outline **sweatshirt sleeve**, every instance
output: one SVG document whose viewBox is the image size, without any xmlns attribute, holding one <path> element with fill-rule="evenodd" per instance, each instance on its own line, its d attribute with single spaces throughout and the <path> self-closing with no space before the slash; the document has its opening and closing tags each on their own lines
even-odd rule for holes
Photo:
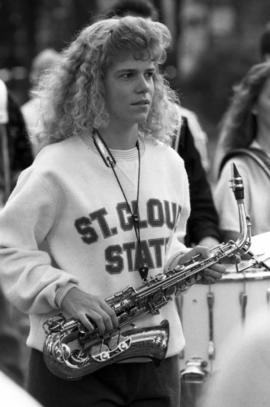
<svg viewBox="0 0 270 407">
<path fill-rule="evenodd" d="M 206 171 L 203 167 L 200 155 L 194 143 L 193 135 L 190 130 L 188 121 L 184 120 L 181 130 L 178 151 L 179 155 L 183 158 L 188 176 L 190 185 L 191 214 L 188 220 L 187 227 L 187 234 L 185 238 L 185 242 L 188 246 L 192 246 L 192 244 L 197 244 L 204 238 L 210 236 L 220 241 L 220 233 L 218 227 L 218 215 L 215 206 L 210 185 L 207 179 Z"/>
<path fill-rule="evenodd" d="M 52 231 L 57 218 L 57 214 L 61 207 L 61 202 L 58 198 L 57 188 L 47 181 L 44 176 L 33 173 L 31 166 L 21 174 L 17 185 L 6 204 L 0 213 L 0 278 L 3 289 L 8 299 L 23 312 L 36 314 L 47 313 L 57 308 L 56 298 L 57 292 L 67 292 L 68 288 L 78 284 L 74 276 L 65 271 L 53 266 L 51 257 L 42 247 L 46 246 L 46 238 Z"/>
</svg>

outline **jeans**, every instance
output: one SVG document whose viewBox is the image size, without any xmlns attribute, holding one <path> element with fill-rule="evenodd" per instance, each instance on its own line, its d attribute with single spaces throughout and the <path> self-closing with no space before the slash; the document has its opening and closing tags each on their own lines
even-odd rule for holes
<svg viewBox="0 0 270 407">
<path fill-rule="evenodd" d="M 29 369 L 27 384 L 27 389 L 31 395 L 35 398 L 45 407 L 109 407 L 118 406 L 141 407 L 178 407 L 180 404 L 180 375 L 177 356 L 163 360 L 157 367 L 154 362 L 142 363 L 120 363 L 104 367 L 76 381 L 67 381 L 54 376 L 47 368 L 43 360 L 42 353 L 36 350 L 31 350 Z"/>
<path fill-rule="evenodd" d="M 23 386 L 25 381 L 27 350 L 25 343 L 27 327 L 26 317 L 23 316 L 19 311 L 15 310 L 5 297 L 1 289 L 0 290 L 0 370 L 1 370 L 19 385 Z"/>
</svg>

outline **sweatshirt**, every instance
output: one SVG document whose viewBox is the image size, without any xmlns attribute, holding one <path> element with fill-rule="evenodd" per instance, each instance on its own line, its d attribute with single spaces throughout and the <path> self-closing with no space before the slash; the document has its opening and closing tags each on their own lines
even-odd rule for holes
<svg viewBox="0 0 270 407">
<path fill-rule="evenodd" d="M 43 148 L 30 167 L 23 171 L 14 190 L 5 206 L 0 213 L 0 273 L 1 283 L 9 300 L 30 317 L 30 330 L 27 345 L 42 351 L 45 338 L 43 324 L 49 317 L 58 313 L 64 296 L 74 286 L 105 299 L 128 286 L 139 288 L 143 283 L 137 270 L 138 246 L 126 201 L 111 168 L 105 165 L 90 136 L 80 138 L 75 136 Z M 139 200 L 141 246 L 149 267 L 149 278 L 169 268 L 176 255 L 188 250 L 180 241 L 185 234 L 186 222 L 190 212 L 188 180 L 182 160 L 172 148 L 154 140 L 140 139 L 141 166 L 140 171 Z M 170 334 L 167 357 L 178 354 L 184 346 L 184 338 L 175 301 L 171 301 L 156 315 L 147 314 L 135 321 L 137 327 L 158 325 L 164 319 L 169 320 Z M 111 150 L 117 162 L 115 169 L 131 207 L 135 205 L 137 194 L 138 170 L 138 150 L 134 148 L 129 150 Z"/>
</svg>

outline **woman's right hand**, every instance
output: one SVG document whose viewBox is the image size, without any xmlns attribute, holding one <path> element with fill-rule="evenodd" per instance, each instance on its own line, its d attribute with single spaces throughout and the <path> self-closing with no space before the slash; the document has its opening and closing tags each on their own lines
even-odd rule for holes
<svg viewBox="0 0 270 407">
<path fill-rule="evenodd" d="M 114 311 L 105 301 L 101 299 L 97 296 L 87 293 L 81 290 L 77 287 L 73 287 L 64 297 L 61 304 L 61 310 L 72 317 L 79 320 L 85 327 L 85 328 L 91 332 L 97 327 L 100 335 L 104 335 L 105 331 L 110 331 L 118 327 L 118 320 L 116 315 Z"/>
</svg>

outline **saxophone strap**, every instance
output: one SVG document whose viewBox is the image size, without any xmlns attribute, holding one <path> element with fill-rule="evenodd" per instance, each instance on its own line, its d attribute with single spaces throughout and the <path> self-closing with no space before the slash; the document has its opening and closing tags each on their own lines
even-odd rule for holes
<svg viewBox="0 0 270 407">
<path fill-rule="evenodd" d="M 120 189 L 132 219 L 132 223 L 136 238 L 138 246 L 139 261 L 138 270 L 141 277 L 143 281 L 147 281 L 149 267 L 145 260 L 143 253 L 141 242 L 140 226 L 139 203 L 140 190 L 141 170 L 141 158 L 139 141 L 136 142 L 136 146 L 138 154 L 138 168 L 137 185 L 136 202 L 135 208 L 132 209 L 131 205 L 128 200 L 122 184 L 119 178 L 115 169 L 116 164 L 117 164 L 116 160 L 105 141 L 102 137 L 98 129 L 94 129 L 93 133 L 93 137 L 94 143 L 98 151 L 104 162 L 107 167 L 111 168 L 114 176 Z"/>
<path fill-rule="evenodd" d="M 259 167 L 263 170 L 266 175 L 270 178 L 270 157 L 262 150 L 258 148 L 252 148 L 247 149 L 243 148 L 241 148 L 235 149 L 225 155 L 221 162 L 219 170 L 219 177 L 225 164 L 228 160 L 234 157 L 241 156 L 245 156 L 249 157 L 254 161 L 256 162 Z"/>
</svg>

